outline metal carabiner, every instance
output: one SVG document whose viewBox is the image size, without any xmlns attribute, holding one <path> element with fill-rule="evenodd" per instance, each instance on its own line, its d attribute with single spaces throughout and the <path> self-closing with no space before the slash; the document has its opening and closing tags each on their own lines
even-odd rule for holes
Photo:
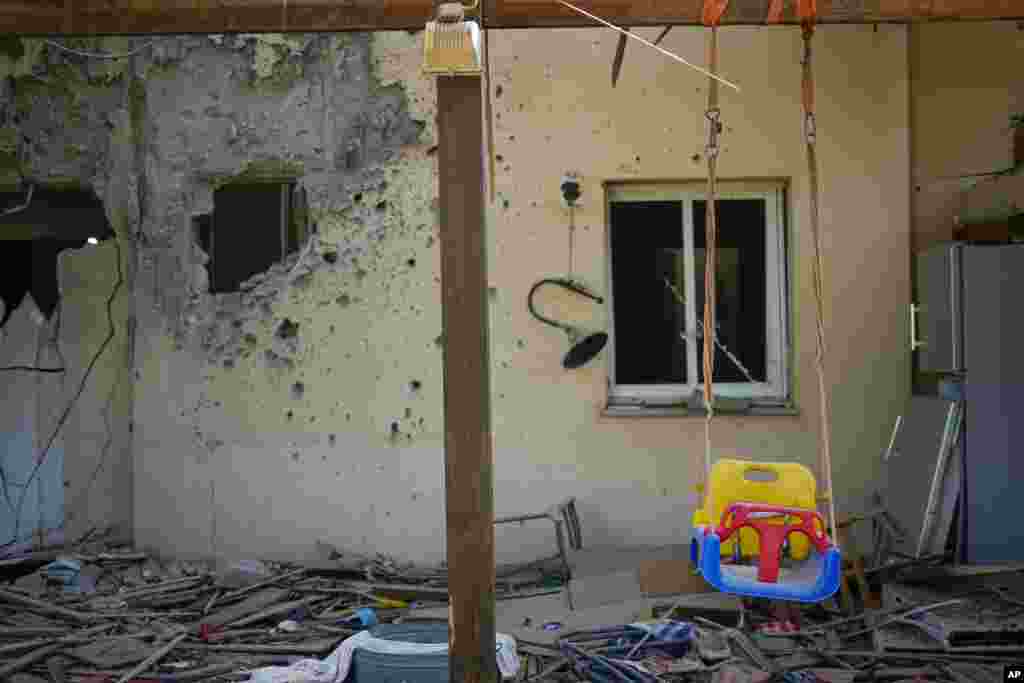
<svg viewBox="0 0 1024 683">
<path fill-rule="evenodd" d="M 814 112 L 807 112 L 805 115 L 805 135 L 808 143 L 813 144 L 816 140 L 816 120 Z"/>
</svg>

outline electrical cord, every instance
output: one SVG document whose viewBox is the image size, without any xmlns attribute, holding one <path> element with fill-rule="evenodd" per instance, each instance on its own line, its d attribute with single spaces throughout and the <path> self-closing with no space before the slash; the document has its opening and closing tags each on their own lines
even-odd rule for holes
<svg viewBox="0 0 1024 683">
<path fill-rule="evenodd" d="M 86 58 L 95 59 L 123 59 L 131 57 L 138 54 L 154 45 L 158 41 L 152 40 L 137 48 L 125 53 L 94 53 L 82 51 L 67 47 L 61 44 L 51 40 L 44 40 L 44 43 L 70 54 Z"/>
<path fill-rule="evenodd" d="M 555 285 L 592 300 L 599 304 L 603 303 L 603 298 L 596 295 L 579 283 L 567 278 L 545 278 L 535 283 L 529 292 L 527 299 L 528 310 L 535 319 L 554 327 L 567 331 L 571 329 L 569 325 L 548 318 L 538 313 L 534 306 L 533 299 L 536 291 L 545 285 Z"/>
<path fill-rule="evenodd" d="M 106 307 L 108 323 L 108 333 L 86 368 L 75 394 L 67 405 L 23 487 L 14 511 L 15 517 L 14 537 L 6 546 L 17 542 L 20 529 L 22 509 L 28 492 L 50 452 L 52 446 L 84 390 L 88 380 L 98 361 L 116 334 L 113 317 L 112 305 L 123 283 L 123 274 L 121 266 L 121 250 L 119 240 L 116 235 L 112 239 L 115 249 L 117 280 L 106 302 Z M 9 497 L 5 480 L 5 496 Z"/>
<path fill-rule="evenodd" d="M 66 368 L 45 368 L 32 366 L 18 365 L 11 366 L 0 367 L 0 371 L 26 371 L 44 373 L 62 373 L 66 372 Z"/>
<path fill-rule="evenodd" d="M 106 439 L 100 452 L 97 464 L 92 473 L 88 483 L 80 492 L 68 509 L 74 511 L 77 507 L 79 501 L 87 500 L 94 485 L 105 466 L 113 444 L 113 428 L 111 424 L 110 410 L 118 389 L 120 388 L 121 382 L 115 381 L 112 386 L 102 413 L 106 434 Z"/>
<path fill-rule="evenodd" d="M 27 209 L 31 204 L 34 192 L 35 186 L 34 184 L 30 184 L 27 191 L 26 199 L 22 204 L 5 209 L 0 215 L 10 215 Z"/>
</svg>

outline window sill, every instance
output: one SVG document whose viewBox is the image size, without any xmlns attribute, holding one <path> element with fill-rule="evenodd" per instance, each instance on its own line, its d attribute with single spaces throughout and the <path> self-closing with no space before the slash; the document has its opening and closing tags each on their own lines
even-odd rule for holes
<svg viewBox="0 0 1024 683">
<path fill-rule="evenodd" d="M 691 408 L 684 404 L 680 405 L 653 406 L 645 405 L 608 404 L 602 411 L 602 416 L 609 418 L 646 417 L 699 418 L 706 418 L 706 413 L 703 408 Z M 742 408 L 720 407 L 715 409 L 715 416 L 728 417 L 744 416 L 749 417 L 797 417 L 802 414 L 797 407 L 784 405 L 779 406 L 759 405 L 754 404 Z"/>
</svg>

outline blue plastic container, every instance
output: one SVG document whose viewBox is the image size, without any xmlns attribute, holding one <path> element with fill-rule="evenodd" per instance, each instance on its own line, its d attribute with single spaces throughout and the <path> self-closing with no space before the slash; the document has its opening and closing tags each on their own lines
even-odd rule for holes
<svg viewBox="0 0 1024 683">
<path fill-rule="evenodd" d="M 449 683 L 449 653 L 420 655 L 394 655 L 380 654 L 357 649 L 354 654 L 348 677 L 344 683 Z M 448 621 L 381 625 L 369 630 L 372 636 L 379 639 L 406 642 L 432 644 L 449 643 Z"/>
</svg>

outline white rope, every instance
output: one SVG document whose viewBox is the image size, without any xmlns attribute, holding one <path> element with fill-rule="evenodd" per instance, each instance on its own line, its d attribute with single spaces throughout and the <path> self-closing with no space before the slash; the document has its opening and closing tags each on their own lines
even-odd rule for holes
<svg viewBox="0 0 1024 683">
<path fill-rule="evenodd" d="M 820 229 L 820 192 L 816 145 L 816 126 L 811 41 L 813 34 L 813 24 L 805 23 L 803 32 L 804 50 L 802 81 L 806 148 L 810 189 L 810 221 L 814 252 L 812 263 L 812 280 L 815 303 L 816 342 L 815 367 L 818 381 L 820 410 L 820 471 L 824 490 L 822 498 L 826 504 L 828 520 L 833 532 L 833 543 L 838 549 L 839 545 L 833 488 L 831 453 L 830 397 L 826 379 L 825 364 L 826 349 L 824 319 L 824 286 L 822 248 Z"/>
<path fill-rule="evenodd" d="M 752 383 L 756 382 L 752 374 L 739 359 L 725 344 L 721 342 L 716 330 L 714 338 L 714 344 L 744 375 L 747 380 Z M 695 333 L 688 333 L 684 331 L 680 331 L 680 336 L 683 341 L 694 344 L 703 339 L 703 335 L 702 328 L 698 327 Z M 674 285 L 666 278 L 663 279 L 667 288 L 669 288 L 680 305 L 685 305 L 685 300 Z"/>
<path fill-rule="evenodd" d="M 27 193 L 26 197 L 23 203 L 19 205 L 5 209 L 0 215 L 10 215 L 27 209 L 31 204 L 35 187 L 34 184 L 30 184 Z"/>
<path fill-rule="evenodd" d="M 700 67 L 669 51 L 634 34 L 589 13 L 563 0 L 557 0 L 557 1 L 575 11 L 617 31 L 626 36 L 638 41 L 647 46 L 697 71 L 702 74 L 739 92 L 740 90 L 739 86 L 727 80 L 722 78 L 711 72 Z"/>
<path fill-rule="evenodd" d="M 709 76 L 708 105 L 706 115 L 708 122 L 708 142 L 706 153 L 708 168 L 708 185 L 706 203 L 705 232 L 705 265 L 704 282 L 705 292 L 703 346 L 704 394 L 706 412 L 705 427 L 704 479 L 704 494 L 707 500 L 711 500 L 712 440 L 711 428 L 714 415 L 713 377 L 714 371 L 715 309 L 717 219 L 716 210 L 717 186 L 716 165 L 719 152 L 718 137 L 722 129 L 718 104 L 718 82 L 714 77 L 718 59 L 717 26 L 712 25 L 710 34 L 708 59 L 710 70 Z"/>
</svg>

